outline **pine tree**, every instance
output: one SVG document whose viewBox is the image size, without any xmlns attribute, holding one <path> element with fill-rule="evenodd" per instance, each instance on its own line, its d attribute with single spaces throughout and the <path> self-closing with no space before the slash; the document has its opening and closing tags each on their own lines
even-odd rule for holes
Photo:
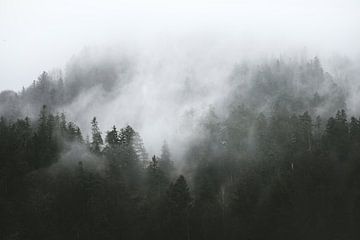
<svg viewBox="0 0 360 240">
<path fill-rule="evenodd" d="M 148 158 L 148 154 L 146 150 L 142 139 L 139 133 L 135 132 L 135 133 L 132 140 L 132 144 L 138 158 L 141 163 L 145 166 L 146 166 L 149 159 Z"/>
<path fill-rule="evenodd" d="M 92 151 L 97 154 L 100 154 L 102 145 L 103 145 L 103 141 L 96 117 L 95 116 L 91 122 L 92 137 L 91 148 Z"/>
<path fill-rule="evenodd" d="M 349 129 L 347 121 L 347 118 L 345 110 L 340 110 L 342 111 L 338 111 L 335 118 L 331 117 L 328 121 L 326 127 L 326 136 L 325 141 L 327 148 L 329 152 L 333 152 L 335 153 L 339 160 L 346 160 L 347 158 L 349 147 L 349 140 L 350 142 L 349 133 Z"/>
<path fill-rule="evenodd" d="M 312 121 L 310 116 L 307 111 L 302 115 L 300 115 L 299 120 L 300 118 L 301 129 L 303 142 L 305 143 L 306 147 L 307 150 L 310 151 L 312 150 Z"/>
<path fill-rule="evenodd" d="M 167 195 L 165 203 L 165 207 L 166 217 L 162 220 L 164 220 L 164 229 L 163 229 L 166 233 L 168 238 L 175 239 L 190 239 L 189 217 L 189 213 L 191 205 L 192 199 L 190 195 L 190 191 L 184 176 L 180 175 L 174 183 L 170 185 Z"/>
<path fill-rule="evenodd" d="M 107 132 L 106 138 L 105 140 L 109 147 L 112 148 L 119 144 L 120 140 L 119 139 L 117 130 L 115 126 L 115 124 L 112 129 L 112 130 Z"/>
<path fill-rule="evenodd" d="M 168 186 L 169 182 L 164 173 L 160 168 L 159 165 L 159 159 L 154 155 L 148 167 L 147 168 L 147 177 L 148 195 L 153 201 L 155 200 L 159 202 L 160 198 L 166 190 L 167 185 Z"/>
<path fill-rule="evenodd" d="M 34 155 L 32 164 L 35 168 L 39 168 L 47 166 L 56 161 L 56 158 L 58 154 L 58 143 L 56 138 L 54 138 L 55 122 L 55 117 L 51 114 L 50 114 L 46 105 L 44 105 L 41 110 L 39 117 L 37 131 L 33 137 L 34 145 Z"/>
</svg>

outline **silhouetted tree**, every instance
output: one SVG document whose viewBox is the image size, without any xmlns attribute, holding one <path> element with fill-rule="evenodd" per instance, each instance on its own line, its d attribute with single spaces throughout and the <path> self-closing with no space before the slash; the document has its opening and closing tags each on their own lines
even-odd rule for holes
<svg viewBox="0 0 360 240">
<path fill-rule="evenodd" d="M 102 149 L 103 141 L 96 117 L 94 117 L 91 122 L 92 140 L 91 145 L 91 149 L 94 153 L 99 154 Z"/>
</svg>

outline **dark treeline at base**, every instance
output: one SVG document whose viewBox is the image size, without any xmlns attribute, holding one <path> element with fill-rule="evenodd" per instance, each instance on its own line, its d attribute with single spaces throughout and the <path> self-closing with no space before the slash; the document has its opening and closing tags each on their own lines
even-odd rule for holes
<svg viewBox="0 0 360 240">
<path fill-rule="evenodd" d="M 171 159 L 168 147 L 164 143 L 161 156 L 149 160 L 139 135 L 130 126 L 117 130 L 115 126 L 108 132 L 104 141 L 95 117 L 92 121 L 92 136 L 90 140 L 84 140 L 79 129 L 74 123 L 66 121 L 64 114 L 54 115 L 43 108 L 38 120 L 21 119 L 11 122 L 1 117 L 0 125 L 0 239 L 209 239 L 360 239 L 360 120 L 353 117 L 348 121 L 345 111 L 340 111 L 324 123 L 318 117 L 314 122 L 309 114 L 293 115 L 279 109 L 274 111 L 271 116 L 257 115 L 242 106 L 236 108 L 225 121 L 221 121 L 212 111 L 204 122 L 204 138 L 192 143 L 186 154 L 185 167 L 177 171 Z"/>
</svg>

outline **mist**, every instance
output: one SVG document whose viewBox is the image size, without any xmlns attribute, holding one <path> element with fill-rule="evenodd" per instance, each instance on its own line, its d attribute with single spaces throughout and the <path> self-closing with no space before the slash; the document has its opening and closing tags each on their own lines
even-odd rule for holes
<svg viewBox="0 0 360 240">
<path fill-rule="evenodd" d="M 173 45 L 192 40 L 209 42 L 216 41 L 221 42 L 221 47 L 235 44 L 238 48 L 224 54 L 229 54 L 240 50 L 242 54 L 255 55 L 260 53 L 277 55 L 286 52 L 305 48 L 310 50 L 312 55 L 339 53 L 357 57 L 359 53 L 359 17 L 357 1 L 274 1 L 270 2 L 261 0 L 253 1 L 177 1 L 170 3 L 162 1 L 95 1 L 43 1 L 39 0 L 25 1 L 14 1 L 2 0 L 0 7 L 0 58 L 2 90 L 9 89 L 19 89 L 30 84 L 43 70 L 64 67 L 70 58 L 84 47 L 94 47 L 122 46 L 127 43 L 135 45 L 140 51 L 154 45 L 169 44 Z"/>
<path fill-rule="evenodd" d="M 90 1 L 0 0 L 0 210 L 6 218 L 0 218 L 0 239 L 270 239 L 358 239 L 360 218 L 359 168 L 360 122 L 360 3 L 354 0 L 312 1 L 308 0 L 178 1 Z"/>
<path fill-rule="evenodd" d="M 68 1 L 1 1 L 0 43 L 0 73 L 1 89 L 19 89 L 23 86 L 28 86 L 43 71 L 61 69 L 65 77 L 69 69 L 69 60 L 75 58 L 84 68 L 100 64 L 118 65 L 121 69 L 121 60 L 129 61 L 128 65 L 132 72 L 131 82 L 124 87 L 112 89 L 112 94 L 103 93 L 98 89 L 94 89 L 78 97 L 72 105 L 63 109 L 86 130 L 89 126 L 89 119 L 93 116 L 98 116 L 102 125 L 107 128 L 112 125 L 132 124 L 140 130 L 151 151 L 157 152 L 161 143 L 165 138 L 172 142 L 181 141 L 179 136 L 188 134 L 182 121 L 190 117 L 190 111 L 198 117 L 211 105 L 221 103 L 229 90 L 226 80 L 235 64 L 245 61 L 259 61 L 283 56 L 294 58 L 319 56 L 324 62 L 335 54 L 343 55 L 355 61 L 359 59 L 359 44 L 360 38 L 358 5 L 356 1 L 277 1 L 270 3 L 266 1 L 237 1 L 213 2 L 199 1 L 194 3 L 185 1 L 170 3 L 158 1 L 152 3 L 137 1 L 106 1 L 101 3 L 96 1 L 79 1 L 75 3 Z M 188 98 L 186 86 L 194 91 L 192 98 Z M 355 105 L 357 100 L 352 99 L 350 104 Z M 103 113 L 112 110 L 112 115 Z"/>
<path fill-rule="evenodd" d="M 147 140 L 153 135 L 151 142 L 156 142 L 156 147 L 163 139 L 172 138 L 168 130 L 173 129 L 172 133 L 181 132 L 179 121 L 190 108 L 204 109 L 218 101 L 227 92 L 225 80 L 234 65 L 245 60 L 285 56 L 296 57 L 300 55 L 315 56 L 326 59 L 335 54 L 339 54 L 358 59 L 360 50 L 357 43 L 360 39 L 358 4 L 354 1 L 277 1 L 270 3 L 266 1 L 238 1 L 212 2 L 200 1 L 193 3 L 182 1 L 171 4 L 159 1 L 149 3 L 138 1 L 133 2 L 121 1 L 79 1 L 75 3 L 68 1 L 1 1 L 1 13 L 0 76 L 2 89 L 19 89 L 23 86 L 28 86 L 43 70 L 61 69 L 66 73 L 66 66 L 71 58 L 79 54 L 85 46 L 90 56 L 84 56 L 85 60 L 80 64 L 87 65 L 86 61 L 101 61 L 106 58 L 114 59 L 112 64 L 124 57 L 135 63 L 136 78 L 117 97 L 103 96 L 94 90 L 90 94 L 99 99 L 103 108 L 83 109 L 88 113 L 98 116 L 103 125 L 131 123 L 140 128 Z M 199 93 L 197 99 L 187 102 L 181 102 L 179 92 L 186 79 Z M 157 131 L 144 128 L 156 115 L 167 121 L 167 130 Z M 114 111 L 143 107 L 144 111 L 131 110 L 131 115 L 120 116 L 116 114 L 107 117 L 102 113 L 110 108 L 110 103 Z M 159 120 L 153 120 L 152 129 L 165 125 Z M 86 128 L 89 122 L 74 116 L 80 122 L 82 127 Z M 87 96 L 83 101 L 77 99 L 76 105 L 86 102 Z M 124 107 L 125 101 L 130 102 L 128 107 Z M 142 88 L 140 92 L 134 93 L 138 88 Z"/>
</svg>

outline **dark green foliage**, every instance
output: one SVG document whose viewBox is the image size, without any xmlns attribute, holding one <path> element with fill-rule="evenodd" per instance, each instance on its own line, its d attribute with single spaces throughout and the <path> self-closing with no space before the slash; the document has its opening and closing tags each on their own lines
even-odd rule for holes
<svg viewBox="0 0 360 240">
<path fill-rule="evenodd" d="M 17 106 L 8 117 L 0 117 L 0 239 L 207 239 L 341 239 L 354 240 L 360 238 L 360 119 L 355 117 L 348 118 L 344 109 L 331 116 L 326 116 L 335 109 L 343 107 L 343 94 L 324 71 L 318 59 L 314 58 L 306 64 L 286 63 L 281 60 L 259 66 L 254 73 L 244 65 L 234 71 L 231 81 L 236 82 L 238 77 L 252 79 L 254 84 L 247 89 L 248 99 L 242 101 L 241 96 L 233 97 L 228 115 L 222 115 L 213 107 L 199 126 L 200 137 L 190 141 L 180 168 L 176 168 L 168 144 L 164 143 L 160 156 L 149 159 L 140 135 L 130 126 L 118 129 L 114 127 L 106 133 L 104 140 L 96 118 L 91 121 L 91 140 L 84 142 L 80 129 L 75 123 L 67 121 L 64 113 L 53 115 L 52 107 L 66 100 L 62 79 L 53 82 L 47 73 L 43 73 L 33 85 L 18 95 L 7 93 L 0 98 L 7 97 L 19 105 L 18 98 L 44 104 L 48 103 L 50 107 L 43 106 L 37 118 L 14 118 L 17 114 Z M 326 115 L 316 116 L 320 107 L 332 97 L 336 100 L 324 108 Z M 329 94 L 320 94 L 319 85 L 330 82 L 331 90 Z M 115 76 L 110 72 L 108 76 L 109 81 L 105 88 L 111 87 Z M 176 173 L 183 173 L 187 179 L 182 175 L 174 179 Z M 34 98 L 37 93 L 41 99 Z"/>
<path fill-rule="evenodd" d="M 82 138 L 80 129 L 73 122 L 67 122 L 64 114 L 52 115 L 44 105 L 37 121 L 32 122 L 27 118 L 11 122 L 4 118 L 0 118 L 0 192 L 0 209 L 2 213 L 0 233 L 3 238 L 38 239 L 257 239 L 277 239 L 281 238 L 304 239 L 328 239 L 334 236 L 340 239 L 357 239 L 359 232 L 357 227 L 360 222 L 359 161 L 359 119 L 352 117 L 348 123 L 345 111 L 341 110 L 324 125 L 318 116 L 314 122 L 308 112 L 298 115 L 289 113 L 285 110 L 275 109 L 271 116 L 257 115 L 243 106 L 235 109 L 223 123 L 214 112 L 209 113 L 209 122 L 204 124 L 205 138 L 193 144 L 186 155 L 187 161 L 184 170 L 189 175 L 191 190 L 183 176 L 170 183 L 175 170 L 167 143 L 163 145 L 161 158 L 154 157 L 148 162 L 141 138 L 130 126 L 117 130 L 115 126 L 107 133 L 104 146 L 96 118 L 92 122 L 93 138 L 88 158 L 74 156 L 75 165 L 67 166 L 62 159 L 78 145 L 81 151 L 86 151 L 87 147 Z"/>
<path fill-rule="evenodd" d="M 348 153 L 350 145 L 349 130 L 346 114 L 344 110 L 340 110 L 342 111 L 338 111 L 335 118 L 331 117 L 328 121 L 326 127 L 326 134 L 325 139 L 327 146 L 327 150 L 332 153 L 336 155 L 340 160 L 346 160 L 348 156 Z"/>
<path fill-rule="evenodd" d="M 171 183 L 166 195 L 165 200 L 162 207 L 163 209 L 163 216 L 162 223 L 164 239 L 191 239 L 190 232 L 190 217 L 189 219 L 191 205 L 191 201 L 192 201 L 187 183 L 184 176 L 180 175 L 174 183 Z"/>
</svg>

